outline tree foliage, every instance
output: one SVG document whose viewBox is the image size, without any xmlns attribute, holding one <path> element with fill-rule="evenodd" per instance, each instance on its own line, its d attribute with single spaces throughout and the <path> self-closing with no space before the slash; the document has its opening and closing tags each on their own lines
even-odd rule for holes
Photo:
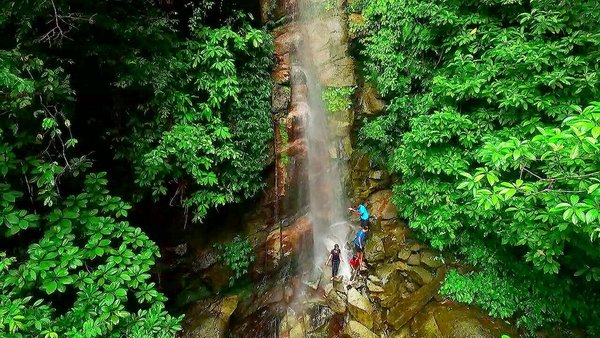
<svg viewBox="0 0 600 338">
<path fill-rule="evenodd" d="M 218 243 L 214 245 L 219 251 L 219 260 L 227 267 L 232 270 L 234 274 L 230 279 L 230 286 L 234 284 L 236 280 L 238 280 L 242 277 L 247 274 L 250 266 L 256 259 L 253 247 L 248 238 L 241 238 L 240 236 L 236 236 L 231 242 L 225 243 Z"/>
<path fill-rule="evenodd" d="M 150 280 L 150 269 L 159 253 L 158 249 L 140 229 L 130 225 L 125 219 L 131 206 L 108 193 L 105 173 L 90 172 L 90 160 L 74 155 L 76 139 L 71 136 L 70 127 L 74 96 L 63 68 L 51 68 L 39 59 L 14 50 L 0 52 L 0 64 L 2 70 L 0 90 L 5 97 L 0 103 L 1 118 L 0 125 L 1 220 L 0 283 L 0 332 L 11 337 L 39 336 L 44 337 L 119 337 L 125 334 L 132 337 L 173 336 L 178 329 L 180 319 L 171 317 L 164 309 L 165 297 L 155 290 L 155 283 Z"/>
<path fill-rule="evenodd" d="M 360 145 L 399 177 L 394 187 L 396 204 L 412 226 L 438 249 L 454 248 L 469 262 L 479 265 L 481 272 L 475 276 L 447 278 L 445 289 L 451 294 L 467 293 L 458 299 L 475 302 L 501 317 L 518 316 L 521 324 L 531 329 L 557 322 L 581 325 L 597 324 L 598 314 L 594 297 L 578 297 L 581 290 L 597 293 L 599 251 L 597 242 L 600 174 L 598 170 L 598 104 L 592 102 L 600 89 L 598 61 L 600 54 L 600 18 L 597 1 L 524 1 L 385 0 L 353 2 L 352 9 L 364 15 L 364 23 L 352 27 L 359 38 L 362 69 L 367 80 L 373 82 L 388 101 L 385 114 L 367 122 L 360 132 Z M 495 259 L 481 259 L 482 250 Z"/>
<path fill-rule="evenodd" d="M 114 2 L 50 0 L 1 1 L 0 33 L 0 160 L 0 337 L 174 337 L 179 330 L 181 318 L 171 316 L 165 309 L 166 299 L 152 279 L 152 267 L 161 252 L 143 231 L 127 222 L 132 206 L 110 191 L 108 187 L 132 187 L 120 173 L 132 171 L 141 194 L 167 195 L 182 206 L 194 208 L 196 220 L 201 220 L 209 208 L 250 197 L 262 187 L 261 173 L 266 164 L 271 125 L 269 103 L 271 38 L 263 31 L 251 27 L 249 17 L 233 11 L 217 21 L 209 15 L 224 8 L 213 1 L 185 1 L 182 5 L 183 13 L 170 12 L 166 2 L 131 0 Z M 92 163 L 96 156 L 107 161 Z M 113 167 L 114 162 L 131 170 Z"/>
<path fill-rule="evenodd" d="M 229 27 L 210 28 L 201 24 L 201 17 L 195 16 L 190 23 L 191 38 L 177 45 L 171 55 L 145 59 L 133 54 L 127 62 L 131 67 L 116 84 L 128 90 L 150 95 L 151 99 L 136 107 L 137 113 L 126 123 L 133 127 L 122 133 L 123 146 L 118 155 L 128 158 L 134 165 L 137 185 L 150 191 L 153 196 L 169 195 L 172 201 L 179 200 L 186 209 L 190 207 L 194 210 L 194 221 L 200 221 L 211 208 L 251 197 L 265 184 L 261 174 L 268 161 L 268 146 L 272 136 L 271 116 L 269 103 L 271 86 L 269 71 L 271 63 L 271 37 L 265 32 L 244 24 L 236 29 Z"/>
</svg>

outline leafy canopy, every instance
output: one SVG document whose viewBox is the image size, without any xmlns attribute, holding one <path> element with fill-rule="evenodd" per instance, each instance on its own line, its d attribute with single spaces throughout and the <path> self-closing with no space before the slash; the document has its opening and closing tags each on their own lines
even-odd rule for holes
<svg viewBox="0 0 600 338">
<path fill-rule="evenodd" d="M 131 206 L 119 198 L 109 194 L 105 173 L 90 172 L 91 162 L 86 158 L 73 156 L 76 139 L 71 136 L 70 121 L 74 96 L 64 69 L 48 67 L 42 60 L 14 50 L 0 52 L 0 91 L 9 98 L 0 101 L 0 175 L 0 241 L 2 249 L 0 255 L 0 332 L 11 337 L 58 337 L 120 337 L 124 334 L 133 337 L 172 337 L 179 328 L 180 318 L 171 317 L 164 309 L 165 297 L 157 291 L 149 270 L 159 254 L 157 246 L 138 228 L 131 226 L 125 219 Z"/>
<path fill-rule="evenodd" d="M 209 208 L 250 197 L 262 187 L 262 171 L 266 165 L 271 126 L 269 103 L 271 36 L 248 25 L 249 19 L 242 15 L 218 22 L 207 15 L 216 8 L 213 1 L 189 1 L 182 7 L 186 13 L 167 12 L 155 2 L 133 0 L 112 2 L 52 0 L 26 0 L 1 2 L 0 30 L 2 37 L 0 56 L 0 337 L 174 337 L 180 329 L 180 319 L 165 312 L 165 297 L 152 280 L 152 268 L 160 251 L 144 232 L 127 221 L 132 206 L 113 193 L 120 187 L 130 188 L 127 175 L 133 173 L 138 195 L 153 194 L 194 210 L 196 220 L 202 219 Z M 95 156 L 104 160 L 91 165 Z"/>
<path fill-rule="evenodd" d="M 394 201 L 413 227 L 436 248 L 455 250 L 468 262 L 481 268 L 477 275 L 461 276 L 451 273 L 443 290 L 460 300 L 477 303 L 495 315 L 505 318 L 516 316 L 521 325 L 531 330 L 555 323 L 596 326 L 598 322 L 597 296 L 579 297 L 581 293 L 597 295 L 599 276 L 598 221 L 599 199 L 598 104 L 592 103 L 600 88 L 599 76 L 600 16 L 596 1 L 432 0 L 384 0 L 380 1 L 354 1 L 349 9 L 363 15 L 351 27 L 358 38 L 361 68 L 366 79 L 374 84 L 387 101 L 386 113 L 368 121 L 359 133 L 360 146 L 399 177 L 394 186 Z"/>
</svg>

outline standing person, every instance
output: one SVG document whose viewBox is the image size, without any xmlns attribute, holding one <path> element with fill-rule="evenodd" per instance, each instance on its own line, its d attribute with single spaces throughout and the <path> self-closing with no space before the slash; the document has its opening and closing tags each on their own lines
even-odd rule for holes
<svg viewBox="0 0 600 338">
<path fill-rule="evenodd" d="M 328 265 L 330 261 L 332 265 L 332 275 L 331 280 L 333 280 L 337 275 L 340 263 L 340 257 L 341 251 L 338 245 L 339 244 L 335 244 L 333 249 L 331 251 L 328 260 L 326 264 Z"/>
<path fill-rule="evenodd" d="M 351 269 L 351 276 L 350 281 L 354 280 L 354 279 L 358 273 L 358 269 L 360 265 L 360 263 L 358 259 L 356 254 L 354 254 L 352 258 L 351 258 L 349 262 Z"/>
<path fill-rule="evenodd" d="M 368 229 L 369 225 L 369 213 L 367 209 L 363 204 L 360 204 L 354 208 L 350 208 L 348 209 L 352 211 L 358 216 L 359 216 L 361 226 L 364 228 L 367 227 Z"/>
<path fill-rule="evenodd" d="M 363 226 L 359 231 L 356 236 L 354 241 L 355 247 L 355 249 L 357 253 L 359 264 L 362 265 L 363 261 L 363 254 L 365 247 L 365 243 L 366 235 L 368 231 L 367 227 Z"/>
</svg>

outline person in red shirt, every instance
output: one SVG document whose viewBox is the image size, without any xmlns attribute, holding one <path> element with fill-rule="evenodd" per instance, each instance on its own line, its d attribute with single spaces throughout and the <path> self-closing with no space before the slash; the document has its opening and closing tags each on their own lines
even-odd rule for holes
<svg viewBox="0 0 600 338">
<path fill-rule="evenodd" d="M 360 261 L 356 255 L 352 255 L 354 256 L 350 259 L 351 273 L 351 279 L 349 280 L 353 280 L 355 277 L 358 271 L 358 269 L 360 265 Z"/>
</svg>

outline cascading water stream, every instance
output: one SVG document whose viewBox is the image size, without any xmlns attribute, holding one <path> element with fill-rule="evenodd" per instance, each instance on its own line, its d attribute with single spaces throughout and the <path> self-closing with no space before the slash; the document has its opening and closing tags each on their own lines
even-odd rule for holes
<svg viewBox="0 0 600 338">
<path fill-rule="evenodd" d="M 305 130 L 308 157 L 307 166 L 308 177 L 309 213 L 312 224 L 313 246 L 313 275 L 320 275 L 330 250 L 338 243 L 342 252 L 342 261 L 339 274 L 347 279 L 350 275 L 350 268 L 348 262 L 352 250 L 346 244 L 352 235 L 352 226 L 345 220 L 347 204 L 342 182 L 342 173 L 345 162 L 339 155 L 339 147 L 331 136 L 330 123 L 322 97 L 323 90 L 318 76 L 323 70 L 323 62 L 329 62 L 328 44 L 322 42 L 330 40 L 328 36 L 329 30 L 322 14 L 326 0 L 303 0 L 298 3 L 299 22 L 301 41 L 296 50 L 295 71 L 304 73 L 303 79 L 306 85 L 306 106 L 307 118 Z M 327 55 L 324 59 L 323 52 Z"/>
</svg>

